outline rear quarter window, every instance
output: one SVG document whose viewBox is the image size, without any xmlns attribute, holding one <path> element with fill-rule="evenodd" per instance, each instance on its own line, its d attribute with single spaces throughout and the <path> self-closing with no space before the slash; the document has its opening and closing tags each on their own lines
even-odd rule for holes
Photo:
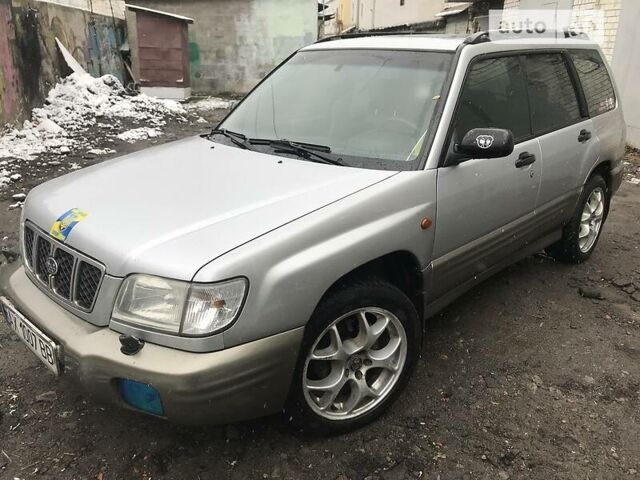
<svg viewBox="0 0 640 480">
<path fill-rule="evenodd" d="M 615 108 L 616 102 L 615 93 L 613 85 L 605 64 L 599 52 L 595 50 L 574 50 L 570 52 L 587 101 L 590 116 L 596 116 L 602 114 Z"/>
</svg>

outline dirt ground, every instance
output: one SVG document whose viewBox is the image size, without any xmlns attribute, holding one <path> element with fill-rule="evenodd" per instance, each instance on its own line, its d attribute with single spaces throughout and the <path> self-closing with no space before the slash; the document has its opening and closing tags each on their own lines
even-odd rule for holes
<svg viewBox="0 0 640 480">
<path fill-rule="evenodd" d="M 524 260 L 471 291 L 429 322 L 422 358 L 407 389 L 387 415 L 369 427 L 347 435 L 326 439 L 306 438 L 291 429 L 277 416 L 230 426 L 211 428 L 182 428 L 138 414 L 90 402 L 50 374 L 0 321 L 0 479 L 233 479 L 274 478 L 347 480 L 360 479 L 611 479 L 640 478 L 640 186 L 625 181 L 615 200 L 599 245 L 591 260 L 581 266 L 560 265 L 541 255 Z M 25 174 L 22 183 L 0 197 L 0 235 L 2 247 L 16 251 L 19 209 L 8 210 L 12 195 L 64 172 L 61 166 L 48 166 Z M 118 154 L 206 130 L 205 124 L 172 124 L 166 136 L 135 144 L 109 143 Z M 84 158 L 79 154 L 75 161 L 84 166 L 107 158 Z M 602 299 L 584 298 L 578 291 L 584 291 Z M 207 119 L 219 118 L 224 112 L 212 112 Z M 628 165 L 633 178 L 639 168 Z M 639 156 L 629 153 L 629 160 L 637 162 Z"/>
</svg>

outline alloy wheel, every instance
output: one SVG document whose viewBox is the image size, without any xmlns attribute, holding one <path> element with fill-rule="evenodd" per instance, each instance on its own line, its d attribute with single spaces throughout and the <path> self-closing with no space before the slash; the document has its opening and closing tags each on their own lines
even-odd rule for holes
<svg viewBox="0 0 640 480">
<path fill-rule="evenodd" d="M 582 253 L 588 253 L 595 243 L 598 237 L 603 221 L 605 209 L 605 194 L 602 188 L 598 187 L 591 192 L 585 205 L 581 217 L 578 238 L 578 244 Z"/>
<path fill-rule="evenodd" d="M 404 327 L 398 318 L 388 310 L 375 307 L 368 307 L 352 311 L 335 320 L 318 336 L 305 361 L 303 376 L 303 391 L 306 402 L 315 413 L 330 420 L 344 420 L 354 418 L 372 410 L 387 398 L 400 377 L 407 357 L 407 339 Z"/>
</svg>

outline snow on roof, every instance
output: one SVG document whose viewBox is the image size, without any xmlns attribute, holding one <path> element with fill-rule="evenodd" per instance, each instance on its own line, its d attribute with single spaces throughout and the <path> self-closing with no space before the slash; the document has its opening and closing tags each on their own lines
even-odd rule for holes
<svg viewBox="0 0 640 480">
<path fill-rule="evenodd" d="M 159 15 L 164 16 L 175 18 L 179 20 L 185 21 L 189 23 L 193 23 L 194 21 L 192 18 L 179 15 L 168 12 L 156 10 L 136 5 L 130 4 L 126 4 L 127 8 L 133 11 L 142 11 Z"/>
</svg>

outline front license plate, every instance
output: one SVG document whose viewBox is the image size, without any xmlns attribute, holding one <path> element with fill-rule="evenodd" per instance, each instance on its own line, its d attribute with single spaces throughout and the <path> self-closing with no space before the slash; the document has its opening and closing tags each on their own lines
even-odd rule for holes
<svg viewBox="0 0 640 480">
<path fill-rule="evenodd" d="M 56 375 L 60 375 L 59 353 L 60 347 L 15 309 L 9 300 L 4 297 L 0 297 L 0 305 L 5 318 L 10 327 L 19 337 L 52 372 Z"/>
</svg>

